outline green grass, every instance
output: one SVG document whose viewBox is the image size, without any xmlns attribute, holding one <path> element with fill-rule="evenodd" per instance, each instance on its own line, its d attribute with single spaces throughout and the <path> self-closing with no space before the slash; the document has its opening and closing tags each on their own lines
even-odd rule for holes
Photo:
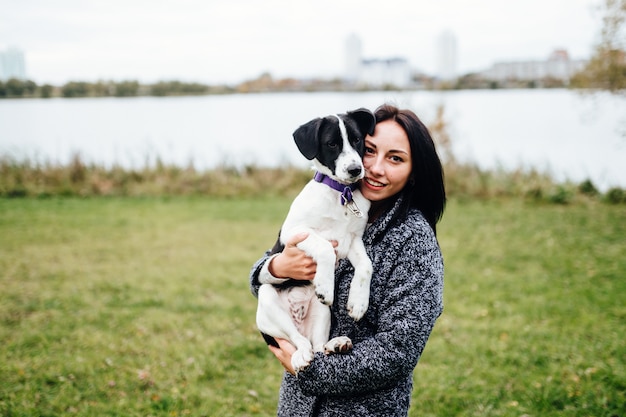
<svg viewBox="0 0 626 417">
<path fill-rule="evenodd" d="M 249 294 L 247 276 L 252 263 L 272 244 L 289 204 L 289 198 L 180 198 L 0 199 L 0 416 L 274 416 L 282 368 L 271 356 L 255 328 L 255 299 Z M 489 201 L 451 201 L 438 232 L 446 264 L 445 308 L 416 370 L 411 416 L 626 416 L 626 310 L 624 306 L 626 259 L 626 213 L 623 206 L 594 202 L 566 205 L 548 205 L 501 199 Z"/>
</svg>

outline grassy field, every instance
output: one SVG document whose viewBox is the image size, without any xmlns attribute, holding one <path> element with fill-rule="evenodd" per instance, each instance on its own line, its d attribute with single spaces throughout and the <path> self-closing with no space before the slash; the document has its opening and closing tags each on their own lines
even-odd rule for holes
<svg viewBox="0 0 626 417">
<path fill-rule="evenodd" d="M 247 276 L 252 263 L 272 244 L 290 199 L 181 197 L 177 198 L 0 199 L 0 416 L 273 416 L 282 369 L 272 357 L 254 327 L 255 299 L 249 294 Z M 551 205 L 503 199 L 487 201 L 451 201 L 438 232 L 446 263 L 445 308 L 416 371 L 411 416 L 626 416 L 626 212 L 623 205 L 608 205 L 593 201 L 568 205 Z"/>
</svg>

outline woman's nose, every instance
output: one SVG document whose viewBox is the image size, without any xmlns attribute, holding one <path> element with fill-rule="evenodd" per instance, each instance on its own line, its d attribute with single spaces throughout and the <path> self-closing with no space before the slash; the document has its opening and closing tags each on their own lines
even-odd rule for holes
<svg viewBox="0 0 626 417">
<path fill-rule="evenodd" d="M 375 175 L 382 175 L 384 172 L 384 167 L 382 161 L 377 157 L 372 159 L 371 158 L 369 167 L 367 168 L 369 172 Z"/>
</svg>

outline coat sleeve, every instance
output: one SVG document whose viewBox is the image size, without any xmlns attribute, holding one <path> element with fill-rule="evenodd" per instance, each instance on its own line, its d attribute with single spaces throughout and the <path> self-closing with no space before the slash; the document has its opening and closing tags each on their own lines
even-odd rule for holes
<svg viewBox="0 0 626 417">
<path fill-rule="evenodd" d="M 255 262 L 251 269 L 249 277 L 251 293 L 256 297 L 258 297 L 258 291 L 261 285 L 259 278 L 264 267 L 266 263 L 272 255 L 271 256 L 271 251 L 268 250 L 260 259 Z"/>
<path fill-rule="evenodd" d="M 413 235 L 408 239 L 398 239 L 395 252 L 398 256 L 385 279 L 377 282 L 384 282 L 383 290 L 385 294 L 377 308 L 379 312 L 378 326 L 375 334 L 355 344 L 352 352 L 348 354 L 327 356 L 318 353 L 310 367 L 298 374 L 298 384 L 306 395 L 334 395 L 341 396 L 358 394 L 386 388 L 409 376 L 417 364 L 436 320 L 441 314 L 443 307 L 443 262 L 439 248 L 434 235 L 418 233 Z"/>
</svg>

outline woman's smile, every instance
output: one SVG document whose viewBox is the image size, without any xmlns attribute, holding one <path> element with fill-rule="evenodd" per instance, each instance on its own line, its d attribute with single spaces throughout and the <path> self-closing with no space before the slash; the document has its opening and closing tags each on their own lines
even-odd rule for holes
<svg viewBox="0 0 626 417">
<path fill-rule="evenodd" d="M 365 185 L 371 187 L 374 189 L 378 189 L 382 188 L 387 184 L 384 184 L 378 181 L 372 179 L 368 177 L 365 177 L 364 180 Z"/>
</svg>

